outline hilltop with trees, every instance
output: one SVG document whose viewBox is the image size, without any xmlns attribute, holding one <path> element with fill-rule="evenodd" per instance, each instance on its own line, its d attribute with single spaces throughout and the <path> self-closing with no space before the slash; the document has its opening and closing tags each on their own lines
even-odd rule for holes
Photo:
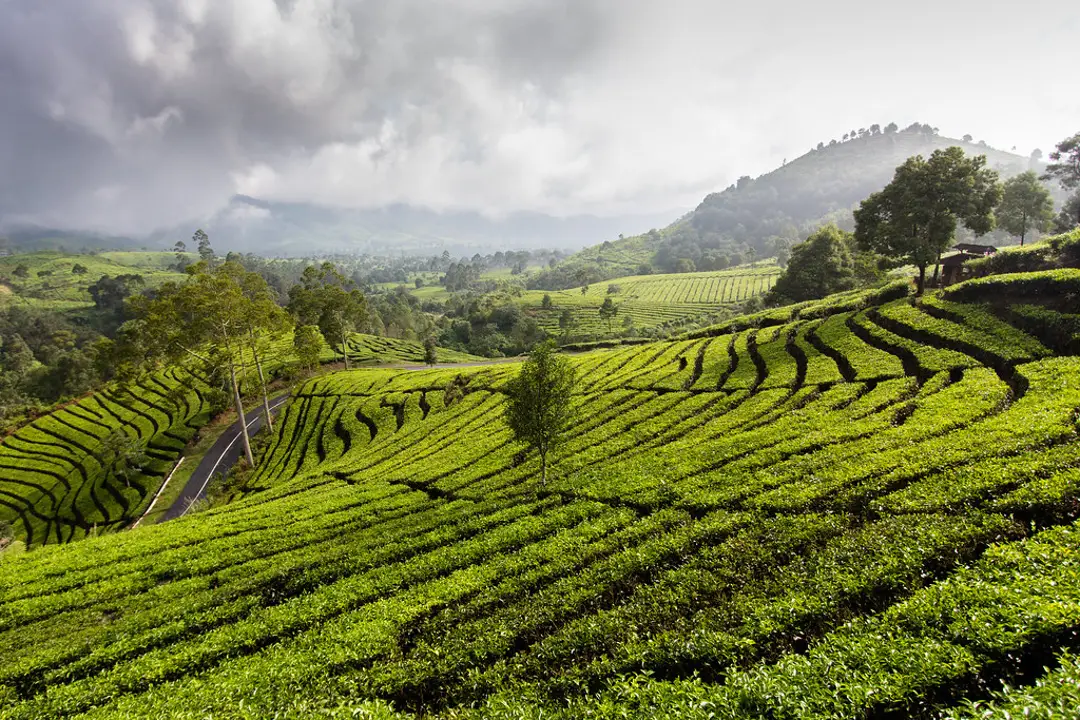
<svg viewBox="0 0 1080 720">
<path fill-rule="evenodd" d="M 970 156 L 985 155 L 987 167 L 1006 179 L 1030 170 L 1042 171 L 1042 151 L 1035 151 L 1028 157 L 994 149 L 968 135 L 961 139 L 946 138 L 933 126 L 916 122 L 902 129 L 893 123 L 852 130 L 838 138 L 821 141 L 807 153 L 758 178 L 744 176 L 722 191 L 708 194 L 695 210 L 663 229 L 654 229 L 642 235 L 607 241 L 576 254 L 530 279 L 530 289 L 562 289 L 625 275 L 653 272 L 687 272 L 722 269 L 767 257 L 777 257 L 783 265 L 793 246 L 830 221 L 848 232 L 854 229 L 853 211 L 867 196 L 882 189 L 891 179 L 895 168 L 911 157 L 957 146 Z"/>
</svg>

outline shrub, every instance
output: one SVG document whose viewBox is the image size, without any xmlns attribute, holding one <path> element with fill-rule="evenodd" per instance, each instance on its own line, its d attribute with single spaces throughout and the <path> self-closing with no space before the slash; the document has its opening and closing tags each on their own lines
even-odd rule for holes
<svg viewBox="0 0 1080 720">
<path fill-rule="evenodd" d="M 965 302 L 993 302 L 1019 298 L 1030 299 L 1045 298 L 1063 302 L 1068 302 L 1080 294 L 1080 269 L 1060 269 L 1034 272 L 997 275 L 970 280 L 953 286 L 945 290 L 943 294 L 947 299 Z"/>
<path fill-rule="evenodd" d="M 1080 267 L 1080 227 L 1071 232 L 1049 238 L 1047 242 L 1050 246 L 1058 255 L 1058 264 L 1068 267 Z"/>
<path fill-rule="evenodd" d="M 966 265 L 976 277 L 1007 273 L 1031 272 L 1050 268 L 1053 264 L 1053 250 L 1049 244 L 1040 244 L 1004 249 L 994 255 L 969 261 Z"/>
</svg>

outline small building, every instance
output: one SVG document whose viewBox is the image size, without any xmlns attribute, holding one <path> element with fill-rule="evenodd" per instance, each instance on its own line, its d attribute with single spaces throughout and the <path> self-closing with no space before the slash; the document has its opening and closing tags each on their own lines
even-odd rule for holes
<svg viewBox="0 0 1080 720">
<path fill-rule="evenodd" d="M 960 243 L 952 247 L 957 253 L 941 259 L 941 286 L 948 286 L 972 277 L 970 269 L 965 266 L 969 260 L 991 256 L 997 253 L 998 249 L 994 246 L 969 243 Z"/>
</svg>

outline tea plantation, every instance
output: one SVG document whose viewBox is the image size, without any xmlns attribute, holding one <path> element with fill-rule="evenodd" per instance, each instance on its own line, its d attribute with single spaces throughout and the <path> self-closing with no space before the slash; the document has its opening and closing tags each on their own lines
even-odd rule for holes
<svg viewBox="0 0 1080 720">
<path fill-rule="evenodd" d="M 647 275 L 623 277 L 589 286 L 560 291 L 529 291 L 522 297 L 522 303 L 543 329 L 555 335 L 560 334 L 560 316 L 565 310 L 571 312 L 573 332 L 602 336 L 628 322 L 637 329 L 653 328 L 662 324 L 690 321 L 764 294 L 772 287 L 781 272 L 779 267 L 767 260 L 754 267 L 742 266 L 728 270 L 692 273 Z M 601 306 L 609 296 L 619 310 L 610 326 L 598 313 Z M 546 308 L 543 303 L 546 294 L 552 303 Z"/>
<path fill-rule="evenodd" d="M 205 396 L 206 384 L 194 375 L 178 369 L 157 373 L 129 386 L 115 386 L 85 397 L 41 418 L 4 438 L 0 446 L 0 519 L 10 523 L 17 537 L 29 547 L 50 543 L 62 543 L 84 537 L 88 532 L 118 530 L 139 516 L 192 436 L 209 418 L 209 405 Z M 100 449 L 108 436 L 118 431 L 145 443 L 147 456 L 139 472 L 125 481 L 116 477 Z"/>
<path fill-rule="evenodd" d="M 243 499 L 175 522 L 38 550 L 0 561 L 0 718 L 307 718 L 889 718 L 1076 717 L 1080 639 L 1080 437 L 1080 373 L 1075 316 L 1044 299 L 1077 296 L 1080 270 L 982 280 L 918 302 L 895 291 L 852 294 L 710 328 L 686 339 L 571 356 L 580 378 L 579 424 L 555 458 L 552 480 L 540 487 L 537 458 L 512 441 L 501 415 L 514 364 L 449 370 L 360 369 L 315 378 L 294 393 Z M 96 432 L 99 416 L 134 414 L 165 432 L 199 413 L 197 392 L 180 411 L 154 410 L 149 388 L 146 403 L 80 408 L 5 450 L 5 464 L 69 478 L 70 493 L 41 497 L 22 517 L 38 533 L 81 534 L 96 504 L 75 499 L 92 470 L 74 471 L 63 439 Z M 138 490 L 114 487 L 103 503 L 139 503 Z M 1005 311 L 988 304 L 1003 296 L 1028 311 Z M 66 526 L 48 520 L 53 509 L 71 507 Z"/>
<path fill-rule="evenodd" d="M 350 360 L 363 364 L 424 363 L 425 350 L 423 344 L 415 341 L 352 332 L 347 342 L 347 349 Z M 484 358 L 440 347 L 436 349 L 437 361 L 443 363 L 465 363 L 485 360 Z"/>
</svg>

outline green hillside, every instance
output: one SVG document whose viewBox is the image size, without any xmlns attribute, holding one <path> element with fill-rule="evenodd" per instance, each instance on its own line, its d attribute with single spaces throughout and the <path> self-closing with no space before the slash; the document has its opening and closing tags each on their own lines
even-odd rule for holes
<svg viewBox="0 0 1080 720">
<path fill-rule="evenodd" d="M 142 275 L 146 286 L 153 287 L 169 280 L 180 280 L 185 276 L 170 269 L 175 260 L 174 253 L 130 252 L 107 252 L 94 255 L 81 255 L 49 251 L 0 256 L 0 281 L 3 289 L 0 293 L 0 303 L 22 302 L 43 307 L 61 308 L 86 306 L 92 299 L 87 288 L 104 276 Z M 15 272 L 22 265 L 26 271 L 25 277 L 21 277 Z M 74 272 L 79 265 L 84 272 Z"/>
<path fill-rule="evenodd" d="M 92 531 L 107 532 L 120 529 L 138 517 L 145 509 L 177 458 L 199 428 L 209 420 L 211 408 L 207 398 L 208 385 L 189 373 L 177 371 L 157 374 L 132 385 L 108 388 L 69 404 L 8 435 L 0 443 L 0 520 L 11 524 L 17 538 L 30 547 L 79 540 Z M 117 431 L 146 442 L 147 463 L 128 482 L 116 477 L 101 450 L 107 437 Z"/>
<path fill-rule="evenodd" d="M 92 717 L 339 718 L 861 718 L 1021 716 L 1026 697 L 1068 713 L 1075 708 L 1080 625 L 1080 437 L 1080 359 L 1057 343 L 1071 316 L 1055 302 L 1080 288 L 1080 270 L 982 280 L 921 301 L 868 294 L 801 306 L 797 314 L 712 329 L 702 337 L 572 356 L 580 378 L 579 421 L 542 488 L 536 458 L 512 442 L 500 415 L 514 364 L 462 370 L 355 370 L 312 379 L 291 400 L 243 500 L 172 522 L 2 559 L 0 578 L 0 718 Z M 1004 297 L 1032 308 L 1023 324 L 992 302 Z"/>
<path fill-rule="evenodd" d="M 363 364 L 424 363 L 424 348 L 423 343 L 401 339 L 355 333 L 348 339 L 348 351 L 350 360 Z M 483 361 L 485 358 L 444 348 L 436 347 L 438 363 L 458 363 Z"/>
<path fill-rule="evenodd" d="M 82 539 L 91 532 L 106 533 L 123 529 L 142 514 L 189 441 L 221 407 L 213 407 L 211 386 L 195 372 L 176 369 L 153 374 L 132 383 L 114 384 L 58 408 L 0 440 L 0 521 L 11 524 L 16 537 L 30 548 Z M 424 351 L 420 343 L 354 333 L 349 342 L 350 359 L 362 364 L 422 364 Z M 127 481 L 117 478 L 102 449 L 107 437 L 118 431 L 146 444 L 147 462 Z M 272 377 L 281 366 L 291 360 L 292 342 L 289 335 L 263 350 L 264 370 Z M 484 359 L 438 347 L 439 362 L 472 362 Z M 252 357 L 245 353 L 239 370 L 243 384 L 253 382 L 256 370 Z M 326 346 L 320 359 L 323 363 L 341 359 Z"/>
<path fill-rule="evenodd" d="M 564 334 L 559 321 L 564 311 L 570 310 L 572 318 L 571 335 L 602 336 L 627 329 L 627 324 L 636 331 L 645 330 L 665 324 L 680 324 L 723 311 L 752 298 L 764 295 L 775 282 L 781 270 L 771 261 L 764 261 L 753 267 L 745 266 L 729 270 L 697 273 L 645 275 L 622 277 L 588 286 L 559 291 L 527 291 L 521 300 L 528 313 L 534 317 L 542 329 L 554 336 Z M 618 310 L 610 325 L 599 313 L 600 307 L 609 297 Z M 542 303 L 545 296 L 550 297 L 551 307 L 546 309 Z"/>
<path fill-rule="evenodd" d="M 753 259 L 774 255 L 779 248 L 799 241 L 830 220 L 848 228 L 852 227 L 852 208 L 888 183 L 896 167 L 912 156 L 955 145 L 971 154 L 987 156 L 988 164 L 1006 178 L 1029 169 L 1031 159 L 973 142 L 940 136 L 928 126 L 916 124 L 903 130 L 870 132 L 847 139 L 823 142 L 819 147 L 758 178 L 743 177 L 723 191 L 708 194 L 694 210 L 663 229 L 590 247 L 562 262 L 557 270 L 539 274 L 535 287 L 568 287 L 578 275 L 590 282 L 637 272 L 643 265 L 657 272 L 679 272 L 721 269 Z M 997 245 L 1009 240 L 1005 236 L 995 239 Z"/>
</svg>

